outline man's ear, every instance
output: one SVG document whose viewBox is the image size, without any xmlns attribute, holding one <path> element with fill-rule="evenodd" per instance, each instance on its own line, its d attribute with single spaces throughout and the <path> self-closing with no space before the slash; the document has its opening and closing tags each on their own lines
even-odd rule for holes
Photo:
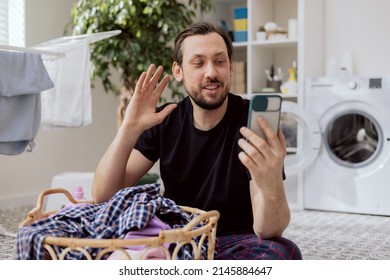
<svg viewBox="0 0 390 280">
<path fill-rule="evenodd" d="M 174 62 L 172 66 L 172 72 L 177 82 L 182 82 L 183 80 L 183 75 L 182 70 L 180 66 L 177 62 Z"/>
</svg>

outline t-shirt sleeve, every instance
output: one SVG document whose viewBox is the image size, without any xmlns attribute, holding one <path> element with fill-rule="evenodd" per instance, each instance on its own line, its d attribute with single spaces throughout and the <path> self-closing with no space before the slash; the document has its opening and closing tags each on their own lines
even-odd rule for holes
<svg viewBox="0 0 390 280">
<path fill-rule="evenodd" d="M 160 124 L 153 127 L 143 132 L 137 141 L 134 148 L 141 152 L 145 157 L 154 162 L 158 161 L 161 155 L 161 149 L 164 148 L 162 143 L 164 142 L 163 137 L 167 125 L 168 120 L 169 120 L 172 113 L 166 117 L 164 121 Z M 170 102 L 160 106 L 156 108 L 156 112 L 160 112 L 167 106 L 174 102 Z"/>
<path fill-rule="evenodd" d="M 153 127 L 143 132 L 137 141 L 135 146 L 134 148 L 143 154 L 145 157 L 154 162 L 157 162 L 159 158 L 160 153 L 158 131 L 158 127 Z"/>
</svg>

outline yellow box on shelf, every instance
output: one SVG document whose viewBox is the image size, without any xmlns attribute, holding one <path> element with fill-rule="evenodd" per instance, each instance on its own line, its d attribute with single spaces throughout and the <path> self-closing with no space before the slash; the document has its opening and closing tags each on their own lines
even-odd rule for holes
<svg viewBox="0 0 390 280">
<path fill-rule="evenodd" d="M 237 31 L 247 31 L 248 21 L 247 19 L 234 19 L 234 30 Z"/>
</svg>

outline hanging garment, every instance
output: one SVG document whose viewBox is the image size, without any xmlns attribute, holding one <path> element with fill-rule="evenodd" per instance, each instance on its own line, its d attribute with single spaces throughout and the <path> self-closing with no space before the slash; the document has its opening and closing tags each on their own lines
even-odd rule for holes
<svg viewBox="0 0 390 280">
<path fill-rule="evenodd" d="M 23 153 L 27 149 L 32 150 L 35 145 L 34 141 L 40 125 L 41 119 L 41 112 L 40 95 L 41 91 L 49 89 L 54 86 L 45 68 L 40 54 L 9 51 L 4 51 L 0 50 L 0 154 L 11 155 L 15 155 Z"/>
<path fill-rule="evenodd" d="M 66 36 L 47 41 L 34 46 L 35 49 L 59 53 L 64 55 L 54 61 L 46 60 L 44 62 L 50 76 L 54 82 L 55 87 L 49 91 L 42 93 L 42 128 L 49 130 L 54 129 L 86 126 L 92 123 L 92 106 L 90 74 L 91 65 L 90 58 L 90 45 L 94 43 L 120 34 L 120 30 L 109 31 L 78 35 Z"/>
<path fill-rule="evenodd" d="M 73 43 L 48 45 L 43 49 L 65 53 L 65 56 L 54 60 L 45 60 L 44 63 L 50 76 L 54 83 L 54 88 L 42 92 L 41 105 L 42 103 L 42 115 L 41 120 L 43 129 L 48 130 L 62 128 L 81 127 L 86 126 L 92 123 L 92 106 L 90 76 L 90 46 L 88 42 L 79 42 L 72 44 Z"/>
<path fill-rule="evenodd" d="M 107 202 L 96 204 L 69 205 L 55 214 L 45 219 L 35 222 L 31 225 L 20 228 L 17 234 L 17 242 L 15 259 L 19 259 L 23 260 L 34 259 L 40 260 L 45 258 L 43 243 L 46 236 L 73 238 L 108 239 L 121 238 L 130 231 L 143 231 L 153 217 L 157 215 L 163 222 L 169 225 L 172 229 L 181 228 L 191 221 L 191 216 L 171 200 L 160 195 L 159 184 L 151 184 L 121 189 Z M 178 258 L 187 260 L 192 258 L 192 245 L 185 245 L 180 250 L 178 254 Z M 78 251 L 72 251 L 66 255 L 66 259 L 83 259 L 84 257 L 82 253 Z M 207 253 L 207 242 L 203 242 L 201 249 L 201 257 L 205 260 Z M 92 256 L 96 256 L 98 249 L 92 248 L 85 248 Z M 57 255 L 60 255 L 60 248 L 53 246 Z M 198 227 L 203 226 L 200 223 Z"/>
</svg>

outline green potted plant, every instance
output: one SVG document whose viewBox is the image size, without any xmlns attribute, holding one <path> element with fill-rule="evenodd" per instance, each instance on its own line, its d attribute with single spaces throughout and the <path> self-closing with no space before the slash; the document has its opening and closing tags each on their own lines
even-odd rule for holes
<svg viewBox="0 0 390 280">
<path fill-rule="evenodd" d="M 107 93 L 113 93 L 122 97 L 118 110 L 118 122 L 121 122 L 125 108 L 132 95 L 138 77 L 152 63 L 163 66 L 166 71 L 170 71 L 172 63 L 172 42 L 174 38 L 184 27 L 193 22 L 198 13 L 206 12 L 212 9 L 212 0 L 113 0 L 78 0 L 74 5 L 71 11 L 71 22 L 67 28 L 71 27 L 73 35 L 92 33 L 115 30 L 122 30 L 119 35 L 92 44 L 91 58 L 92 66 L 92 77 L 100 77 Z M 172 80 L 169 86 L 172 91 L 171 99 L 180 99 L 184 96 L 179 92 L 178 85 Z M 121 86 L 116 85 L 112 80 L 111 72 L 112 67 L 120 73 Z"/>
<path fill-rule="evenodd" d="M 266 40 L 266 31 L 263 25 L 262 26 L 261 25 L 256 33 L 256 39 L 257 41 L 261 41 Z"/>
</svg>

